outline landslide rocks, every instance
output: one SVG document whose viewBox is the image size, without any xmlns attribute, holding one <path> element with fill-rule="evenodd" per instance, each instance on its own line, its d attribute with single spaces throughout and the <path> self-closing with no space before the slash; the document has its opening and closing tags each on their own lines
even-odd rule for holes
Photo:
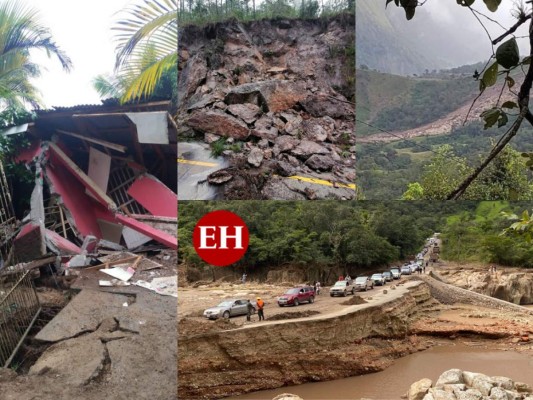
<svg viewBox="0 0 533 400">
<path fill-rule="evenodd" d="M 257 21 L 246 23 L 231 21 L 202 28 L 191 26 L 181 29 L 179 35 L 179 103 L 178 116 L 180 137 L 195 138 L 224 146 L 223 155 L 230 160 L 229 174 L 233 174 L 235 179 L 227 180 L 225 198 L 246 198 L 238 188 L 255 185 L 250 191 L 260 198 L 303 199 L 308 198 L 355 199 L 355 190 L 349 186 L 355 182 L 355 94 L 353 62 L 348 50 L 354 46 L 354 15 L 341 15 L 325 20 Z M 334 183 L 320 187 L 308 181 L 295 184 L 279 178 L 295 175 L 316 178 Z M 258 174 L 266 177 L 257 180 Z"/>
<path fill-rule="evenodd" d="M 529 385 L 519 382 L 515 382 L 508 378 L 497 376 L 490 377 L 484 374 L 465 371 L 458 369 L 451 369 L 443 373 L 438 379 L 434 386 L 431 380 L 426 378 L 412 384 L 407 395 L 408 400 L 506 400 L 510 399 L 517 400 L 533 400 L 533 390 Z"/>
</svg>

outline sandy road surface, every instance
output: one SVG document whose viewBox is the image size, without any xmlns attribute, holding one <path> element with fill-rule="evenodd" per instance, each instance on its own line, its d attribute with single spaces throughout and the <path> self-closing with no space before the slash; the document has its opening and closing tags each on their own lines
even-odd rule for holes
<svg viewBox="0 0 533 400">
<path fill-rule="evenodd" d="M 178 296 L 178 318 L 186 318 L 207 324 L 214 324 L 214 321 L 209 321 L 201 315 L 206 308 L 214 306 L 226 299 L 239 298 L 254 300 L 259 297 L 265 301 L 265 313 L 266 321 L 259 323 L 257 315 L 252 316 L 252 322 L 246 322 L 246 316 L 231 317 L 231 322 L 237 327 L 246 325 L 251 327 L 260 324 L 271 324 L 290 321 L 294 321 L 298 318 L 312 319 L 337 316 L 353 310 L 354 304 L 346 304 L 354 301 L 354 297 L 350 293 L 345 297 L 329 297 L 329 287 L 322 288 L 321 294 L 317 296 L 313 304 L 303 303 L 296 307 L 292 306 L 279 307 L 276 299 L 292 286 L 281 286 L 262 284 L 252 282 L 242 285 L 220 284 L 216 286 L 212 285 L 206 285 L 195 288 L 180 288 Z M 407 291 L 407 280 L 404 276 L 400 281 L 396 280 L 388 283 L 384 286 L 375 286 L 373 290 L 365 292 L 356 292 L 356 296 L 360 296 L 370 304 L 378 304 L 383 301 L 399 295 L 400 288 L 402 292 Z M 383 294 L 383 289 L 387 289 L 387 294 Z M 289 318 L 280 321 L 282 317 Z M 391 290 L 393 286 L 398 289 Z"/>
</svg>

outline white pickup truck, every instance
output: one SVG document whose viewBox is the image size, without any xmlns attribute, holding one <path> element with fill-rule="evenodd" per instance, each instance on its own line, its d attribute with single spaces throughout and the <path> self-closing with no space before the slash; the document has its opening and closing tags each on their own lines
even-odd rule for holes
<svg viewBox="0 0 533 400">
<path fill-rule="evenodd" d="M 355 294 L 356 288 L 355 290 L 354 280 L 341 280 L 343 281 L 338 281 L 331 287 L 329 292 L 331 297 L 336 296 L 346 296 L 348 293 Z"/>
</svg>

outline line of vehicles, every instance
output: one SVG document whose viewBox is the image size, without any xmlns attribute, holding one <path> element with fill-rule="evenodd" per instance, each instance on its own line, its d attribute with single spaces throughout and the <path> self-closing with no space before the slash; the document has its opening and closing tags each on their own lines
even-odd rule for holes
<svg viewBox="0 0 533 400">
<path fill-rule="evenodd" d="M 437 239 L 439 234 L 437 233 L 432 237 L 427 239 L 426 245 L 422 251 L 416 255 L 416 261 L 411 261 L 397 267 L 393 267 L 389 270 L 381 273 L 375 273 L 369 276 L 362 276 L 352 279 L 348 277 L 337 281 L 329 290 L 330 297 L 340 296 L 344 297 L 350 294 L 354 295 L 358 291 L 364 291 L 371 290 L 376 286 L 384 286 L 388 282 L 400 279 L 402 275 L 409 275 L 423 270 L 426 254 L 430 251 L 429 258 L 432 259 L 433 255 L 439 253 L 439 248 Z M 215 307 L 207 308 L 202 315 L 209 319 L 228 318 L 240 315 L 246 315 L 248 311 L 247 307 L 248 299 L 233 299 L 223 301 Z M 280 307 L 289 306 L 298 306 L 303 303 L 307 303 L 312 304 L 315 300 L 316 295 L 314 286 L 303 285 L 288 289 L 284 294 L 278 297 L 277 303 Z M 252 307 L 252 313 L 256 312 L 257 306 L 255 301 L 251 301 Z"/>
<path fill-rule="evenodd" d="M 376 286 L 382 286 L 394 280 L 400 279 L 401 275 L 411 274 L 419 264 L 414 263 L 402 268 L 393 268 L 389 271 L 381 273 L 376 273 L 370 276 L 361 276 L 354 279 L 349 278 L 337 281 L 330 289 L 329 293 L 331 297 L 340 296 L 344 297 L 350 294 L 354 295 L 358 291 L 364 291 L 371 290 Z M 247 305 L 248 299 L 231 299 L 222 302 L 216 306 L 206 309 L 203 314 L 207 319 L 229 318 L 234 316 L 245 315 L 248 313 Z M 315 287 L 304 285 L 288 289 L 284 294 L 278 297 L 277 303 L 280 307 L 289 306 L 298 306 L 304 303 L 312 304 L 315 300 L 316 295 L 315 291 Z M 257 306 L 255 301 L 251 301 L 253 314 L 256 312 Z"/>
</svg>

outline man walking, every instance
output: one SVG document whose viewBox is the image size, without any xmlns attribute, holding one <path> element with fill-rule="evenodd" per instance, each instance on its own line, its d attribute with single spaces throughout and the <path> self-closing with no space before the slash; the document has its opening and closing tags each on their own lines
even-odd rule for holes
<svg viewBox="0 0 533 400">
<path fill-rule="evenodd" d="M 264 316 L 264 301 L 260 298 L 258 296 L 257 301 L 257 305 L 259 320 L 260 321 L 265 319 Z"/>
</svg>

